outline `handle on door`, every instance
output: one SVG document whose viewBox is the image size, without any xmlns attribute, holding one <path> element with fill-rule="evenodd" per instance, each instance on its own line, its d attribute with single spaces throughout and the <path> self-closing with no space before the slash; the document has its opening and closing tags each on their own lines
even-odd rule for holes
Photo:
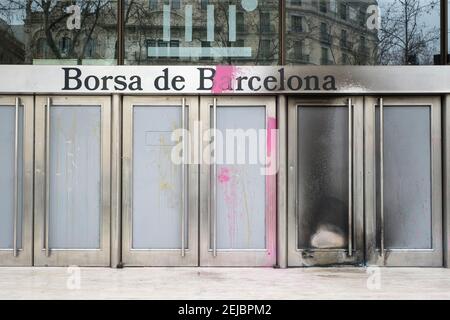
<svg viewBox="0 0 450 320">
<path fill-rule="evenodd" d="M 214 159 L 212 171 L 212 182 L 211 180 L 212 186 L 211 210 L 213 221 L 213 256 L 216 257 L 217 255 L 217 202 L 216 204 L 217 196 L 217 188 L 216 184 L 217 176 L 217 140 L 216 136 L 217 130 L 217 98 L 214 98 L 213 103 L 213 125 L 214 139 L 213 143 L 214 153 Z"/>
<path fill-rule="evenodd" d="M 384 257 L 385 247 L 384 249 L 385 244 L 384 233 L 384 103 L 383 98 L 379 98 L 380 118 L 380 256 Z"/>
<path fill-rule="evenodd" d="M 181 228 L 182 228 L 181 233 L 181 254 L 183 258 L 185 255 L 185 241 L 186 219 L 186 149 L 186 136 L 185 132 L 186 126 L 186 100 L 184 97 L 182 100 L 182 106 L 181 110 L 182 114 L 181 121 L 182 119 L 182 164 L 181 168 L 182 180 L 182 188 L 181 197 L 182 205 Z"/>
<path fill-rule="evenodd" d="M 18 245 L 17 241 L 18 231 L 18 221 L 19 211 L 18 196 L 19 190 L 18 163 L 19 159 L 18 155 L 19 149 L 19 113 L 20 99 L 18 96 L 15 100 L 15 121 L 14 144 L 14 211 L 13 234 L 13 253 L 14 257 L 18 257 Z"/>
<path fill-rule="evenodd" d="M 51 97 L 47 98 L 46 111 L 46 125 L 45 136 L 46 144 L 45 151 L 46 149 L 45 156 L 45 215 L 45 222 L 44 239 L 45 253 L 46 257 L 50 257 L 49 240 L 49 232 L 50 200 L 50 119 Z"/>
<path fill-rule="evenodd" d="M 351 256 L 353 255 L 353 177 L 352 173 L 353 169 L 353 141 L 352 118 L 352 100 L 351 97 L 348 101 L 348 151 L 349 149 L 348 158 L 349 165 L 348 170 L 348 182 L 349 186 L 348 195 L 348 255 Z"/>
</svg>

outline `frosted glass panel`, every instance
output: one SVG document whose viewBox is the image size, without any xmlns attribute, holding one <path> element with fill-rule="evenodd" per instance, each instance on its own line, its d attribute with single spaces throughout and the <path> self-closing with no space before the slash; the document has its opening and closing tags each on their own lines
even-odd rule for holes
<svg viewBox="0 0 450 320">
<path fill-rule="evenodd" d="M 244 164 L 218 164 L 216 184 L 217 188 L 217 249 L 266 249 L 265 220 L 265 176 L 261 174 L 261 164 L 255 163 L 250 163 L 250 145 L 258 144 L 257 151 L 266 154 L 265 135 L 261 136 L 263 141 L 246 139 L 245 147 L 241 150 L 238 149 L 237 139 L 235 139 L 234 146 L 226 140 L 226 129 L 241 129 L 245 131 L 253 128 L 256 135 L 260 130 L 265 128 L 266 111 L 264 107 L 219 107 L 217 109 L 217 129 L 221 131 L 224 138 L 223 150 L 218 150 L 218 158 L 225 158 L 234 150 L 235 161 L 239 155 L 245 154 Z"/>
<path fill-rule="evenodd" d="M 96 249 L 100 247 L 101 190 L 101 106 L 52 106 L 51 110 L 50 143 L 50 212 L 49 247 L 56 249 Z"/>
<path fill-rule="evenodd" d="M 347 247 L 348 221 L 348 125 L 348 107 L 319 107 L 298 107 L 298 182 L 297 186 L 298 198 L 298 248 L 305 249 L 326 249 L 343 248 Z"/>
<path fill-rule="evenodd" d="M 389 249 L 430 249 L 432 240 L 431 227 L 432 223 L 431 192 L 431 129 L 430 107 L 425 106 L 385 106 L 384 111 L 384 216 L 385 246 Z M 380 229 L 380 174 L 379 139 L 379 111 L 377 107 L 376 119 L 377 159 L 377 215 L 378 237 Z"/>
<path fill-rule="evenodd" d="M 14 214 L 14 168 L 15 148 L 14 144 L 15 140 L 15 106 L 0 106 L 0 198 L 0 249 L 13 249 Z M 19 107 L 19 131 L 18 170 L 19 175 L 18 178 L 19 185 L 18 202 L 19 207 L 17 244 L 21 249 L 22 239 L 22 188 L 23 132 L 23 107 Z"/>
<path fill-rule="evenodd" d="M 182 212 L 181 201 L 181 187 L 182 179 L 181 166 L 173 163 L 171 159 L 171 152 L 176 143 L 171 141 L 171 135 L 174 130 L 181 127 L 181 107 L 167 106 L 135 106 L 133 118 L 133 214 L 132 218 L 133 232 L 133 249 L 181 249 L 181 216 Z"/>
</svg>

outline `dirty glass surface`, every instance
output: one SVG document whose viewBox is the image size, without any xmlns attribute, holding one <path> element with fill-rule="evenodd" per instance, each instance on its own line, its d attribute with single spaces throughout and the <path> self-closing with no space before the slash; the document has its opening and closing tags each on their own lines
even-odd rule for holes
<svg viewBox="0 0 450 320">
<path fill-rule="evenodd" d="M 430 108 L 426 106 L 384 106 L 384 219 L 385 247 L 389 249 L 430 249 L 432 245 L 431 170 L 431 121 Z M 377 214 L 378 238 L 380 231 L 380 134 L 379 108 L 377 108 L 376 116 L 377 170 Z"/>
<path fill-rule="evenodd" d="M 0 249 L 12 249 L 14 237 L 14 179 L 15 143 L 15 106 L 0 106 L 0 168 L 2 168 L 0 175 Z M 18 166 L 18 181 L 19 185 L 18 198 L 18 226 L 17 243 L 19 248 L 21 248 L 23 207 L 22 197 L 23 157 L 23 107 L 19 107 Z"/>
<path fill-rule="evenodd" d="M 266 152 L 266 138 L 264 130 L 260 136 L 260 130 L 266 128 L 266 112 L 265 107 L 247 107 L 243 106 L 223 107 L 219 105 L 217 109 L 217 128 L 222 134 L 224 143 L 217 142 L 218 156 L 217 175 L 215 181 L 217 189 L 217 249 L 266 249 L 266 220 L 265 216 L 266 200 L 266 178 L 261 172 L 263 167 L 259 161 L 260 155 L 265 156 Z M 240 130 L 247 135 L 241 139 L 233 137 L 231 132 L 225 130 Z"/>
<path fill-rule="evenodd" d="M 298 249 L 325 249 L 346 248 L 348 240 L 348 174 L 349 170 L 348 151 L 348 107 L 332 107 L 322 106 L 306 107 L 300 106 L 298 110 L 298 133 L 297 190 L 298 204 L 297 208 L 298 228 Z"/>
<path fill-rule="evenodd" d="M 49 247 L 55 249 L 100 249 L 101 193 L 101 106 L 51 106 L 50 121 L 50 184 Z"/>
<path fill-rule="evenodd" d="M 181 165 L 174 163 L 171 158 L 172 149 L 179 141 L 172 141 L 171 137 L 173 130 L 181 128 L 181 119 L 182 111 L 181 106 L 134 106 L 133 111 L 133 176 L 132 189 L 133 197 L 132 226 L 133 230 L 132 249 L 181 249 L 181 219 L 182 209 L 181 196 L 182 176 Z"/>
</svg>

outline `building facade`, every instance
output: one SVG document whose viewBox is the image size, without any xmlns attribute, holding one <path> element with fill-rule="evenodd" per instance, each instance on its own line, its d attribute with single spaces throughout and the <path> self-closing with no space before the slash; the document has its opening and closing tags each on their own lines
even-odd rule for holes
<svg viewBox="0 0 450 320">
<path fill-rule="evenodd" d="M 450 72 L 448 65 L 448 2 L 436 0 L 285 0 L 0 0 L 0 145 L 3 151 L 0 157 L 0 266 L 248 266 L 283 267 L 349 265 L 448 267 L 450 255 Z"/>
</svg>

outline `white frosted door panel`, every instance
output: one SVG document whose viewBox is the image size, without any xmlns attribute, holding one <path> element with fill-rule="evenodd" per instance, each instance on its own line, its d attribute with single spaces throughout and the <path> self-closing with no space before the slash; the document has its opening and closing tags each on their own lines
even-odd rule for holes
<svg viewBox="0 0 450 320">
<path fill-rule="evenodd" d="M 182 181 L 181 166 L 171 161 L 171 152 L 177 142 L 171 141 L 172 131 L 181 127 L 181 107 L 167 106 L 135 106 L 133 116 L 133 173 L 132 182 L 133 205 L 132 226 L 133 230 L 132 245 L 133 249 L 181 249 L 181 185 Z"/>
<path fill-rule="evenodd" d="M 50 117 L 50 192 L 49 247 L 53 249 L 98 249 L 100 245 L 101 191 L 101 106 L 52 106 Z"/>
<path fill-rule="evenodd" d="M 260 154 L 266 155 L 266 135 L 260 135 L 260 130 L 266 130 L 266 107 L 246 107 L 242 106 L 224 107 L 217 106 L 217 129 L 222 132 L 224 139 L 223 149 L 218 144 L 218 159 L 223 158 L 224 163 L 217 165 L 217 177 L 216 181 L 217 191 L 217 249 L 266 249 L 266 222 L 265 218 L 266 198 L 266 176 L 261 173 L 262 164 L 259 162 Z M 239 129 L 248 133 L 244 148 L 239 148 L 238 139 L 234 139 L 234 143 L 226 139 L 227 130 Z M 234 162 L 225 160 L 234 151 Z M 245 160 L 243 164 L 238 162 L 239 157 Z M 254 162 L 256 154 L 256 164 Z"/>
<path fill-rule="evenodd" d="M 15 106 L 0 106 L 0 200 L 0 249 L 13 249 L 14 223 L 14 180 L 15 176 L 14 172 L 15 150 Z M 19 114 L 18 141 L 18 181 L 19 185 L 18 192 L 18 208 L 17 243 L 19 248 L 21 248 L 22 230 L 22 218 L 23 214 L 22 205 L 22 198 L 23 138 L 23 107 L 19 107 Z"/>
</svg>

